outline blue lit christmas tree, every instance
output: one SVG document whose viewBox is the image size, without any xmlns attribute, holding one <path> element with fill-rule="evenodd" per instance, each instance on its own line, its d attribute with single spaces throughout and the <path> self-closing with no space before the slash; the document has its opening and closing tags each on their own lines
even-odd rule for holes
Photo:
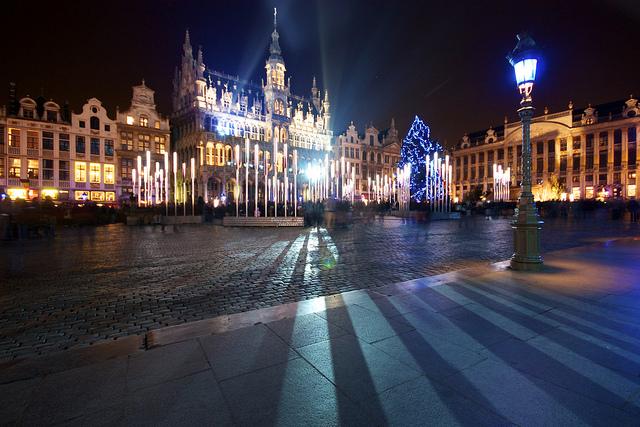
<svg viewBox="0 0 640 427">
<path fill-rule="evenodd" d="M 399 166 L 402 168 L 406 163 L 411 163 L 411 191 L 413 200 L 421 201 L 425 193 L 426 180 L 425 176 L 426 162 L 426 157 L 435 151 L 439 152 L 443 149 L 438 142 L 430 140 L 430 128 L 416 115 L 411 127 L 403 141 L 401 152 L 401 158 Z"/>
</svg>

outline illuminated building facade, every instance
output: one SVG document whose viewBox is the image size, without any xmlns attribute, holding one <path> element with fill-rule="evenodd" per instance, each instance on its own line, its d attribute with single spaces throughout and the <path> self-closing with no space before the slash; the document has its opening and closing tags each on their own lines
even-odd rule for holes
<svg viewBox="0 0 640 427">
<path fill-rule="evenodd" d="M 245 179 L 245 164 L 249 165 L 249 199 L 254 200 L 255 166 L 259 168 L 258 179 L 259 201 L 264 199 L 264 168 L 266 163 L 271 176 L 275 165 L 278 184 L 273 184 L 269 192 L 273 193 L 273 187 L 278 188 L 282 198 L 282 188 L 286 172 L 290 188 L 293 184 L 293 163 L 294 149 L 298 157 L 298 170 L 309 170 L 311 166 L 326 165 L 332 141 L 328 95 L 321 97 L 314 78 L 310 98 L 305 98 L 291 94 L 274 18 L 274 30 L 271 36 L 270 55 L 266 62 L 266 76 L 260 85 L 207 68 L 204 64 L 202 50 L 194 59 L 188 31 L 184 42 L 181 68 L 176 70 L 174 81 L 172 125 L 174 149 L 178 154 L 179 164 L 186 164 L 186 195 L 179 195 L 178 200 L 190 200 L 191 194 L 208 200 L 234 199 L 236 186 L 235 160 L 242 167 L 241 181 Z M 304 194 L 307 184 L 304 174 L 297 178 L 299 194 Z M 195 188 L 191 189 L 191 158 L 195 159 Z M 256 143 L 259 151 L 258 165 L 254 165 Z M 247 138 L 250 154 L 248 163 L 245 156 Z M 277 147 L 277 161 L 274 166 L 273 147 Z M 288 150 L 286 168 L 284 159 L 285 143 Z M 236 146 L 241 157 L 236 159 Z M 246 186 L 241 183 L 242 193 Z"/>
<path fill-rule="evenodd" d="M 97 203 L 115 203 L 115 151 L 116 129 L 115 122 L 109 119 L 100 101 L 94 98 L 88 100 L 80 114 L 69 114 L 67 106 L 62 112 L 59 105 L 41 96 L 34 100 L 27 96 L 16 102 L 14 84 L 11 88 L 9 110 L 3 109 L 0 119 L 0 189 L 13 198 L 43 198 L 50 196 L 57 201 L 79 201 L 93 200 Z"/>
<path fill-rule="evenodd" d="M 376 188 L 379 199 L 388 199 L 393 192 L 393 182 L 400 158 L 402 142 L 399 138 L 394 119 L 392 119 L 390 128 L 381 132 L 371 125 L 366 128 L 364 134 L 358 134 L 352 122 L 347 131 L 335 138 L 334 147 L 334 158 L 336 162 L 345 163 L 344 171 L 351 171 L 342 175 L 343 185 L 349 186 L 348 180 L 352 180 L 354 193 L 353 198 L 358 200 L 363 199 L 371 200 L 376 198 Z M 350 197 L 344 193 L 343 197 Z"/>
<path fill-rule="evenodd" d="M 156 173 L 156 163 L 159 169 L 165 170 L 165 152 L 169 152 L 170 134 L 169 119 L 161 116 L 157 111 L 154 99 L 154 91 L 147 87 L 143 79 L 141 86 L 133 86 L 133 95 L 130 108 L 126 111 L 121 112 L 118 110 L 116 115 L 117 133 L 116 155 L 117 159 L 116 172 L 117 195 L 123 198 L 134 193 L 137 188 L 133 181 L 133 174 L 135 169 L 137 175 L 141 173 L 141 169 L 138 164 L 138 156 L 142 167 L 147 166 L 147 151 L 150 152 L 150 173 Z M 146 201 L 144 190 L 144 185 L 141 193 Z"/>
<path fill-rule="evenodd" d="M 553 177 L 566 186 L 568 198 L 576 200 L 581 199 L 617 197 L 638 199 L 640 195 L 637 183 L 637 172 L 640 167 L 637 152 L 637 143 L 640 136 L 640 110 L 637 99 L 633 98 L 576 110 L 571 103 L 568 110 L 552 114 L 545 110 L 544 114 L 533 118 L 531 124 L 532 175 L 533 192 L 538 200 L 545 200 L 544 187 Z M 453 150 L 455 196 L 460 200 L 478 187 L 494 194 L 494 165 L 501 166 L 503 171 L 510 170 L 511 176 L 509 199 L 516 200 L 519 194 L 521 174 L 522 134 L 520 121 L 508 124 L 505 119 L 505 124 L 488 130 L 465 135 Z"/>
</svg>

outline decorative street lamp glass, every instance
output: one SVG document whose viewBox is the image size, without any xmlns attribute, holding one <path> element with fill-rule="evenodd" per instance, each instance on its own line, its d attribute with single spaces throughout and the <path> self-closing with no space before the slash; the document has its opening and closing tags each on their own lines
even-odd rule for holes
<svg viewBox="0 0 640 427">
<path fill-rule="evenodd" d="M 506 57 L 514 68 L 517 85 L 524 100 L 530 97 L 531 92 L 536 75 L 537 62 L 540 57 L 540 50 L 531 37 L 531 32 L 525 32 L 517 36 L 519 41 L 513 51 Z"/>
</svg>

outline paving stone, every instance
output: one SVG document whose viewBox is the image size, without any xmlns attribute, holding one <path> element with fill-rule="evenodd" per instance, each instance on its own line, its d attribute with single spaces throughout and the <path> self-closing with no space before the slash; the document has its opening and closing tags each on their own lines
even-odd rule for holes
<svg viewBox="0 0 640 427">
<path fill-rule="evenodd" d="M 220 382 L 221 390 L 236 418 L 237 425 L 302 425 L 308 426 L 373 425 L 374 421 L 350 399 L 303 359 L 298 358 L 264 368 Z"/>
<path fill-rule="evenodd" d="M 252 326 L 232 331 L 199 338 L 200 343 L 217 378 L 223 380 L 287 361 L 300 356 L 280 338 L 263 324 Z"/>
<path fill-rule="evenodd" d="M 637 420 L 621 410 L 581 395 L 494 360 L 486 360 L 441 381 L 466 397 L 495 413 L 518 425 L 586 425 L 605 425 L 628 426 L 637 424 Z"/>
<path fill-rule="evenodd" d="M 418 371 L 399 361 L 352 335 L 349 334 L 297 349 L 300 355 L 331 381 L 340 390 L 357 402 L 361 401 L 421 375 Z"/>
<path fill-rule="evenodd" d="M 124 408 L 127 359 L 118 359 L 110 361 L 91 365 L 46 375 L 20 420 L 24 425 L 49 425 L 72 420 L 85 415 L 91 414 L 95 417 L 101 414 L 116 414 Z"/>
</svg>

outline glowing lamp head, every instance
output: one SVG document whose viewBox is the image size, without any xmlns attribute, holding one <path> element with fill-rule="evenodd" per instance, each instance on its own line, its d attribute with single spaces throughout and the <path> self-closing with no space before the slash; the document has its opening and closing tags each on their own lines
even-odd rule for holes
<svg viewBox="0 0 640 427">
<path fill-rule="evenodd" d="M 540 57 L 540 50 L 531 37 L 531 32 L 525 32 L 517 36 L 519 41 L 514 49 L 507 55 L 507 59 L 514 68 L 517 85 L 524 99 L 529 99 L 530 95 L 536 75 L 537 62 Z"/>
</svg>

